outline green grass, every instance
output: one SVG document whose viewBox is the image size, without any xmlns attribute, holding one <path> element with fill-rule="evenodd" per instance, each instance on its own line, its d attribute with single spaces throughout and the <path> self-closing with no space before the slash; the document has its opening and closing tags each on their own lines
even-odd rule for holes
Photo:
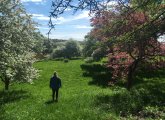
<svg viewBox="0 0 165 120">
<path fill-rule="evenodd" d="M 109 118 L 110 115 L 100 110 L 94 106 L 94 99 L 97 95 L 104 94 L 108 95 L 112 92 L 108 89 L 103 89 L 96 86 L 91 86 L 87 84 L 92 78 L 82 76 L 82 72 L 80 66 L 84 62 L 80 60 L 73 60 L 66 63 L 59 61 L 51 61 L 39 62 L 34 65 L 40 70 L 40 77 L 32 84 L 25 83 L 21 84 L 13 84 L 10 88 L 11 93 L 3 93 L 0 102 L 4 102 L 0 106 L 1 109 L 0 114 L 0 119 L 7 120 L 36 120 L 40 119 L 41 120 L 83 120 L 97 120 Z M 51 90 L 49 87 L 49 80 L 53 73 L 53 71 L 57 71 L 59 76 L 62 80 L 62 87 L 59 92 L 59 103 L 48 103 L 51 99 Z M 12 90 L 16 91 L 12 93 Z M 10 101 L 10 96 L 12 98 Z M 2 85 L 0 88 L 2 89 Z"/>
<path fill-rule="evenodd" d="M 136 84 L 131 92 L 126 91 L 123 86 L 111 87 L 103 87 L 99 85 L 95 84 L 90 85 L 90 82 L 94 80 L 92 77 L 84 77 L 80 65 L 84 63 L 82 60 L 72 60 L 65 64 L 63 61 L 44 61 L 35 63 L 35 67 L 40 70 L 40 77 L 34 81 L 34 84 L 22 83 L 21 84 L 15 83 L 10 86 L 9 91 L 3 91 L 3 84 L 0 82 L 0 120 L 114 120 L 121 119 L 120 116 L 123 115 L 122 119 L 126 118 L 127 119 L 135 119 L 124 114 L 134 115 L 134 112 L 137 112 L 145 110 L 145 107 L 155 107 L 156 105 L 163 115 L 164 106 L 162 111 L 158 104 L 162 105 L 164 101 L 165 87 L 165 76 L 161 75 L 157 78 L 144 76 L 138 76 L 139 82 L 140 80 L 144 81 Z M 55 70 L 58 74 L 62 81 L 62 87 L 59 92 L 59 103 L 51 103 L 51 90 L 49 87 L 49 80 Z M 146 95 L 151 94 L 152 96 L 146 97 Z M 148 119 L 155 119 L 149 116 Z M 154 94 L 154 88 L 157 90 Z M 160 88 L 158 90 L 155 86 Z M 157 80 L 158 82 L 154 81 Z"/>
</svg>

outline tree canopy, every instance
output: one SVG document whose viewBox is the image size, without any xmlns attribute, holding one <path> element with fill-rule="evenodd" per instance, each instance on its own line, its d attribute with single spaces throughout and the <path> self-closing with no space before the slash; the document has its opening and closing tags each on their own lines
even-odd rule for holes
<svg viewBox="0 0 165 120">
<path fill-rule="evenodd" d="M 32 49 L 34 46 L 34 42 L 35 26 L 31 18 L 26 12 L 19 1 L 11 0 L 4 0 L 0 2 L 0 69 L 0 75 L 1 79 L 5 84 L 5 89 L 8 89 L 9 83 L 12 81 L 25 81 L 32 82 L 32 80 L 36 77 L 37 73 L 37 71 L 31 66 L 34 61 L 32 57 Z"/>
</svg>

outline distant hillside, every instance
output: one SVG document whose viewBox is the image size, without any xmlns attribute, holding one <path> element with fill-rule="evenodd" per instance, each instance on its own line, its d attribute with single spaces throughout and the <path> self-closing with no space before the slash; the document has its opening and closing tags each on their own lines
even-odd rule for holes
<svg viewBox="0 0 165 120">
<path fill-rule="evenodd" d="M 68 40 L 58 39 L 49 39 L 53 42 L 66 42 Z"/>
<path fill-rule="evenodd" d="M 53 43 L 57 43 L 57 42 L 65 42 L 69 40 L 64 40 L 64 39 L 50 39 L 50 41 L 52 41 Z M 84 43 L 84 41 L 78 41 L 78 40 L 75 40 L 75 41 L 77 41 L 78 43 L 83 44 Z M 73 39 L 74 40 L 74 39 Z"/>
</svg>

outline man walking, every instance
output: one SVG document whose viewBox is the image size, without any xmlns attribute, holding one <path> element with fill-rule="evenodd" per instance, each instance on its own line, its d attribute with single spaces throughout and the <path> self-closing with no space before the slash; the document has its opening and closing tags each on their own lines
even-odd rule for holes
<svg viewBox="0 0 165 120">
<path fill-rule="evenodd" d="M 61 86 L 61 79 L 58 77 L 56 72 L 55 71 L 53 77 L 51 77 L 50 82 L 50 87 L 52 90 L 52 100 L 58 102 L 58 93 L 59 89 Z M 54 99 L 55 95 L 56 92 L 56 100 Z"/>
</svg>

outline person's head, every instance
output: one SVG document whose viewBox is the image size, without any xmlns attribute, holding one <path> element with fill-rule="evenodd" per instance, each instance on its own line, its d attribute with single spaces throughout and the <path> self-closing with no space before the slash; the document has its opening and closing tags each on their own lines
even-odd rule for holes
<svg viewBox="0 0 165 120">
<path fill-rule="evenodd" d="M 54 76 L 57 76 L 57 72 L 55 70 L 54 72 Z"/>
</svg>

